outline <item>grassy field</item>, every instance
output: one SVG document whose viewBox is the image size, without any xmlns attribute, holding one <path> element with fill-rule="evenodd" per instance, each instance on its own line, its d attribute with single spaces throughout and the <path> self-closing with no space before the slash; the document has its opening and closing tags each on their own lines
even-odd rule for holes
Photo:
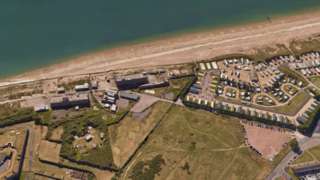
<svg viewBox="0 0 320 180">
<path fill-rule="evenodd" d="M 288 145 L 286 145 L 274 158 L 272 162 L 273 165 L 275 166 L 279 164 L 287 154 L 291 151 L 291 147 Z"/>
<path fill-rule="evenodd" d="M 307 92 L 303 91 L 302 91 L 300 92 L 299 92 L 285 105 L 277 107 L 272 107 L 269 109 L 275 112 L 282 113 L 284 113 L 290 115 L 294 115 L 308 102 L 311 97 Z"/>
<path fill-rule="evenodd" d="M 30 121 L 32 121 L 36 119 L 36 117 L 34 113 L 32 108 L 21 108 L 19 104 L 15 103 L 13 104 L 6 104 L 0 105 L 0 126 L 2 127 L 12 125 L 19 123 Z"/>
<path fill-rule="evenodd" d="M 319 88 L 320 88 L 320 76 L 312 76 L 314 77 L 310 77 L 309 79 L 313 84 Z"/>
<path fill-rule="evenodd" d="M 223 116 L 218 116 L 208 112 L 200 110 L 195 110 L 174 106 L 164 118 L 161 122 L 159 126 L 149 138 L 145 145 L 136 155 L 121 176 L 121 179 L 154 179 L 154 177 L 159 177 L 159 179 L 232 179 L 263 179 L 270 170 L 272 164 L 263 160 L 244 145 L 244 130 L 239 121 L 234 119 Z"/>
<path fill-rule="evenodd" d="M 119 124 L 113 125 L 109 128 L 112 149 L 114 162 L 118 167 L 122 167 L 124 164 L 132 155 L 145 138 L 155 126 L 161 118 L 166 112 L 170 106 L 169 103 L 161 102 L 157 102 L 144 112 L 138 114 L 138 115 L 134 114 L 130 114 L 123 119 Z"/>
<path fill-rule="evenodd" d="M 280 67 L 279 65 L 279 70 L 284 73 L 290 77 L 302 82 L 303 84 L 303 86 L 307 86 L 309 83 L 304 77 L 303 75 L 291 69 L 286 65 L 281 65 Z"/>
<path fill-rule="evenodd" d="M 270 58 L 275 56 L 286 55 L 291 55 L 289 54 L 295 55 L 299 55 L 306 52 L 320 50 L 320 41 L 319 36 L 315 37 L 304 40 L 295 40 L 290 42 L 289 45 L 281 44 L 277 44 L 272 46 L 264 47 L 266 48 L 255 49 L 255 52 L 248 57 L 250 57 L 254 60 L 259 60 L 259 61 Z"/>
<path fill-rule="evenodd" d="M 310 149 L 303 152 L 303 154 L 292 163 L 294 164 L 298 164 L 312 162 L 320 162 L 320 146 L 316 146 L 316 147 Z"/>
<path fill-rule="evenodd" d="M 1 87 L 0 90 L 0 100 L 11 99 L 18 99 L 22 97 L 23 96 L 29 96 L 33 94 L 35 94 L 42 93 L 43 91 L 40 83 L 36 82 L 38 83 L 23 84 L 19 84 L 6 87 Z"/>
<path fill-rule="evenodd" d="M 161 97 L 159 98 L 164 98 L 170 100 L 175 100 L 180 94 L 183 89 L 188 83 L 188 82 L 192 80 L 192 77 L 186 77 L 182 78 L 174 79 L 169 80 L 169 86 L 165 87 L 162 87 L 153 89 L 155 92 L 154 96 Z M 138 90 L 142 92 L 145 90 Z"/>
<path fill-rule="evenodd" d="M 297 55 L 307 52 L 312 51 L 320 50 L 320 42 L 319 35 L 318 37 L 312 38 L 310 38 L 306 40 L 295 40 L 290 43 L 289 47 L 291 51 L 292 52 Z"/>
</svg>

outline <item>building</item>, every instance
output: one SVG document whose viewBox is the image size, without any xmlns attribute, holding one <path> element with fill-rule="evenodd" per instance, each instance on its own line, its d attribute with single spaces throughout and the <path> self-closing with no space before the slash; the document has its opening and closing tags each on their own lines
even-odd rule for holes
<svg viewBox="0 0 320 180">
<path fill-rule="evenodd" d="M 141 86 L 138 87 L 141 89 L 150 89 L 164 87 L 169 86 L 169 82 L 167 81 L 159 81 L 157 82 L 153 82 L 141 85 Z"/>
<path fill-rule="evenodd" d="M 58 87 L 57 89 L 57 93 L 60 94 L 65 93 L 65 88 L 63 87 Z"/>
<path fill-rule="evenodd" d="M 89 83 L 85 83 L 81 85 L 76 85 L 75 88 L 76 91 L 87 91 L 91 88 L 90 87 Z"/>
<path fill-rule="evenodd" d="M 77 95 L 63 96 L 53 97 L 50 102 L 50 105 L 52 109 L 66 109 L 74 107 L 86 107 L 90 106 L 90 102 L 88 94 L 75 94 Z"/>
<path fill-rule="evenodd" d="M 118 76 L 115 80 L 115 82 L 119 90 L 125 90 L 134 89 L 139 87 L 144 84 L 148 84 L 149 83 L 148 78 L 146 75 L 140 74 L 134 74 L 125 76 L 119 77 Z"/>
<path fill-rule="evenodd" d="M 39 104 L 35 106 L 34 107 L 34 111 L 37 112 L 44 112 L 49 110 L 49 106 L 44 104 Z"/>
<path fill-rule="evenodd" d="M 92 81 L 91 84 L 91 88 L 94 89 L 98 89 L 99 85 L 98 81 Z"/>
<path fill-rule="evenodd" d="M 69 100 L 71 107 L 79 106 L 80 107 L 86 107 L 90 106 L 90 102 L 89 95 L 87 94 L 75 94 L 77 95 L 69 96 Z"/>
<path fill-rule="evenodd" d="M 313 165 L 307 165 L 302 167 L 294 168 L 293 169 L 294 172 L 296 176 L 301 177 L 309 175 L 309 176 L 312 175 L 320 173 L 320 164 L 315 164 Z"/>
<path fill-rule="evenodd" d="M 69 102 L 68 98 L 63 96 L 58 96 L 60 97 L 55 97 L 51 98 L 50 103 L 51 108 L 54 109 L 63 109 L 68 108 L 69 104 Z"/>
<path fill-rule="evenodd" d="M 134 101 L 138 101 L 140 98 L 140 96 L 130 91 L 121 91 L 120 90 L 119 95 L 121 98 L 130 100 Z"/>
</svg>

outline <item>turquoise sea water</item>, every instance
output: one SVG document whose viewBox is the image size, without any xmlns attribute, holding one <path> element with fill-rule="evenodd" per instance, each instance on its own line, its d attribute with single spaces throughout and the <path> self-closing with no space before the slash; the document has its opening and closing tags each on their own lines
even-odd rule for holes
<svg viewBox="0 0 320 180">
<path fill-rule="evenodd" d="M 128 41 L 180 31 L 208 27 L 215 27 L 257 20 L 265 20 L 269 16 L 281 15 L 320 7 L 320 0 L 89 0 L 0 0 L 0 77 L 15 74 L 56 62 L 60 59 L 106 46 Z"/>
</svg>

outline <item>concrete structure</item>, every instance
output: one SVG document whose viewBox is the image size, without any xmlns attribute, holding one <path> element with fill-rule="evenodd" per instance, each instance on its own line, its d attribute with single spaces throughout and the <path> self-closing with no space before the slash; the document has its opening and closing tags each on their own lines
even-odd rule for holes
<svg viewBox="0 0 320 180">
<path fill-rule="evenodd" d="M 86 107 L 90 106 L 90 102 L 88 94 L 75 94 L 77 95 L 63 96 L 55 97 L 51 99 L 50 104 L 51 108 L 54 109 L 65 109 L 74 107 L 78 106 L 79 107 Z"/>
<path fill-rule="evenodd" d="M 99 84 L 98 81 L 92 81 L 91 84 L 91 88 L 94 89 L 98 89 Z"/>
<path fill-rule="evenodd" d="M 141 89 L 151 89 L 156 88 L 169 86 L 169 82 L 167 81 L 155 81 L 150 83 L 149 83 L 141 85 L 141 86 L 138 87 Z"/>
<path fill-rule="evenodd" d="M 81 85 L 76 85 L 75 88 L 76 91 L 86 91 L 90 89 L 90 87 L 89 83 L 85 83 Z"/>
<path fill-rule="evenodd" d="M 314 175 L 320 173 L 320 164 L 316 164 L 312 165 L 309 165 L 297 168 L 293 168 L 295 175 L 297 175 L 299 177 L 307 176 L 307 175 L 311 176 L 309 175 Z"/>
<path fill-rule="evenodd" d="M 41 104 L 34 106 L 34 111 L 37 112 L 44 112 L 49 110 L 49 106 L 44 104 Z"/>
<path fill-rule="evenodd" d="M 58 94 L 65 93 L 65 88 L 63 87 L 59 87 L 58 89 L 57 87 L 57 92 Z"/>
<path fill-rule="evenodd" d="M 137 101 L 139 100 L 140 96 L 130 91 L 120 91 L 119 94 L 120 97 L 126 99 L 130 100 Z"/>
<path fill-rule="evenodd" d="M 115 82 L 119 90 L 127 90 L 137 88 L 144 84 L 149 84 L 148 77 L 142 74 L 132 74 L 134 75 L 130 75 L 119 77 L 116 78 Z"/>
</svg>

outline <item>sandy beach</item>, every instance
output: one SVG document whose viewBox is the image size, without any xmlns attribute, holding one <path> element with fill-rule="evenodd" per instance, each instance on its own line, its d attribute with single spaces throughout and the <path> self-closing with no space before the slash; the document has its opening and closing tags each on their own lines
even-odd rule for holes
<svg viewBox="0 0 320 180">
<path fill-rule="evenodd" d="M 320 12 L 306 12 L 298 15 L 275 18 L 270 21 L 260 22 L 209 30 L 194 32 L 167 37 L 146 42 L 126 45 L 87 54 L 67 60 L 62 63 L 31 71 L 23 74 L 10 77 L 0 81 L 0 85 L 7 85 L 13 83 L 28 81 L 71 75 L 100 72 L 110 70 L 139 67 L 154 66 L 192 62 L 222 55 L 240 53 L 248 54 L 253 53 L 255 49 L 278 44 L 287 44 L 291 41 L 297 39 L 303 39 L 320 34 Z"/>
</svg>

